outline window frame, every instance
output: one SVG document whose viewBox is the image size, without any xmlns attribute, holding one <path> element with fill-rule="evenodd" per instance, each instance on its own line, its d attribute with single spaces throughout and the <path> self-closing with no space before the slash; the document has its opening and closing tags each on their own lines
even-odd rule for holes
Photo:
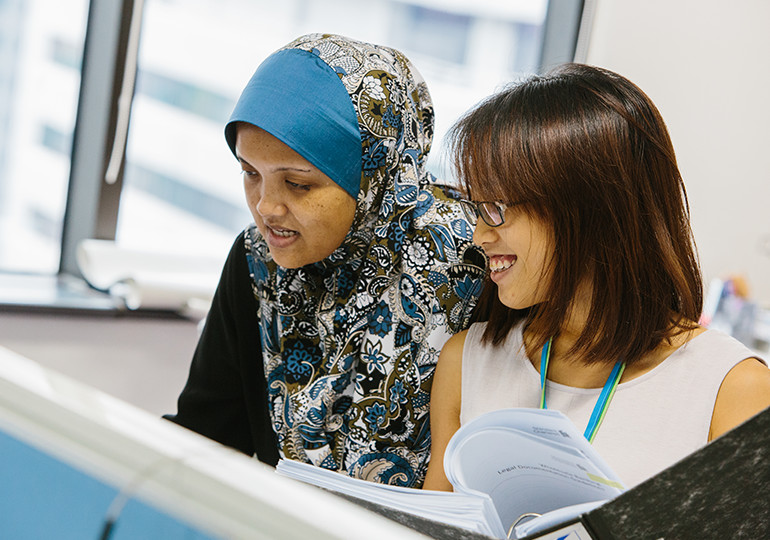
<svg viewBox="0 0 770 540">
<path fill-rule="evenodd" d="M 82 277 L 76 261 L 77 247 L 81 240 L 90 238 L 114 240 L 123 180 L 123 160 L 113 183 L 106 182 L 105 176 L 117 135 L 119 101 L 126 72 L 129 39 L 134 10 L 143 8 L 143 3 L 132 0 L 90 0 L 86 29 L 78 106 L 72 144 L 70 176 L 63 224 L 59 273 Z M 121 149 L 117 149 L 125 159 L 125 138 Z"/>
</svg>

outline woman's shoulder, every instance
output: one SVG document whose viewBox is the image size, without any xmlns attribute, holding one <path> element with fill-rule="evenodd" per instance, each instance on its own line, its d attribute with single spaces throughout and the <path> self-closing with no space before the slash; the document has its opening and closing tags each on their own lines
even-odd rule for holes
<svg viewBox="0 0 770 540">
<path fill-rule="evenodd" d="M 486 326 L 486 322 L 476 322 L 471 324 L 468 328 L 453 335 L 448 339 L 442 348 L 441 356 L 450 356 L 454 358 L 458 358 L 462 357 L 466 347 L 466 344 L 472 348 L 476 346 L 481 340 L 484 330 Z"/>
<path fill-rule="evenodd" d="M 486 322 L 474 322 L 469 325 L 469 327 L 458 335 L 462 334 L 461 340 L 464 345 L 467 342 L 472 345 L 475 345 L 481 341 L 483 335 L 486 328 L 487 324 Z"/>
<path fill-rule="evenodd" d="M 767 363 L 759 354 L 734 337 L 713 328 L 708 328 L 699 332 L 680 347 L 683 354 L 689 354 L 700 359 L 709 358 L 718 363 L 727 363 L 733 365 L 745 359 L 753 357 L 765 364 Z"/>
<path fill-rule="evenodd" d="M 740 361 L 732 367 L 725 377 L 719 389 L 714 409 L 709 439 L 713 439 L 770 406 L 770 370 L 758 356 L 750 356 Z"/>
<path fill-rule="evenodd" d="M 492 349 L 507 351 L 521 347 L 523 343 L 522 332 L 523 322 L 518 323 L 512 327 L 504 341 L 497 346 L 484 338 L 488 323 L 484 321 L 482 322 L 473 322 L 463 334 L 467 335 L 463 339 L 463 343 L 467 343 L 468 348 L 479 352 L 485 350 L 491 353 Z"/>
<path fill-rule="evenodd" d="M 455 357 L 461 357 L 470 328 L 452 335 L 445 343 L 442 348 L 441 353 L 442 357 L 448 356 Z"/>
<path fill-rule="evenodd" d="M 631 366 L 625 376 L 627 381 L 638 378 L 643 381 L 655 376 L 657 385 L 661 383 L 661 378 L 666 381 L 677 381 L 700 388 L 709 388 L 716 392 L 730 370 L 745 359 L 755 356 L 754 352 L 736 339 L 717 330 L 698 327 L 693 331 L 673 336 L 674 343 L 662 343 L 658 348 L 658 358 L 650 365 Z M 678 384 L 671 382 L 667 384 Z"/>
</svg>

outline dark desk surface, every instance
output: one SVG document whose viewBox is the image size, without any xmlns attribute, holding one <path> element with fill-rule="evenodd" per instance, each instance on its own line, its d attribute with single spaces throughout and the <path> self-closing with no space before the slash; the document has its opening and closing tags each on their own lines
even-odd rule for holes
<svg viewBox="0 0 770 540">
<path fill-rule="evenodd" d="M 770 409 L 768 409 L 652 478 L 585 516 L 601 538 L 645 540 L 713 539 L 725 540 L 770 538 Z"/>
</svg>

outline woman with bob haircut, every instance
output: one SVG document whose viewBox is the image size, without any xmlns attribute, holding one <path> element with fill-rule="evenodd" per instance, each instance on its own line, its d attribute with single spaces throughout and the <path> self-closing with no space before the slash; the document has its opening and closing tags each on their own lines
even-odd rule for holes
<svg viewBox="0 0 770 540">
<path fill-rule="evenodd" d="M 448 441 L 460 426 L 487 412 L 510 407 L 549 408 L 565 412 L 629 487 L 643 481 L 770 405 L 770 371 L 757 355 L 732 337 L 699 325 L 703 285 L 693 241 L 685 188 L 664 121 L 651 100 L 631 81 L 606 69 L 566 63 L 545 76 L 535 76 L 490 97 L 453 126 L 452 137 L 456 169 L 469 199 L 463 203 L 475 228 L 473 240 L 489 255 L 491 272 L 479 305 L 482 321 L 451 338 L 442 349 L 434 381 L 431 405 L 432 453 L 425 488 L 452 490 L 443 472 L 443 456 Z"/>
</svg>

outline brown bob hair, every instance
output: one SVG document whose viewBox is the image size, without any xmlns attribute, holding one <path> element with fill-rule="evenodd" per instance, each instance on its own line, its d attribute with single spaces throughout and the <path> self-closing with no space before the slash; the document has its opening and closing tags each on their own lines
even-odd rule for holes
<svg viewBox="0 0 770 540">
<path fill-rule="evenodd" d="M 581 353 L 587 362 L 613 362 L 620 358 L 631 364 L 675 333 L 691 328 L 702 312 L 702 279 L 690 227 L 688 201 L 667 128 L 657 108 L 640 88 L 620 75 L 604 69 L 580 64 L 565 64 L 543 76 L 533 76 L 486 99 L 454 125 L 449 137 L 455 169 L 470 200 L 529 201 L 521 208 L 531 216 L 542 220 L 550 229 L 553 246 L 549 283 L 542 284 L 548 301 L 524 310 L 513 310 L 500 303 L 495 285 L 488 279 L 476 318 L 489 321 L 483 338 L 486 343 L 501 344 L 515 324 L 524 319 L 532 345 L 540 347 L 564 325 L 581 282 L 591 282 L 593 294 L 585 329 L 570 353 Z"/>
</svg>

